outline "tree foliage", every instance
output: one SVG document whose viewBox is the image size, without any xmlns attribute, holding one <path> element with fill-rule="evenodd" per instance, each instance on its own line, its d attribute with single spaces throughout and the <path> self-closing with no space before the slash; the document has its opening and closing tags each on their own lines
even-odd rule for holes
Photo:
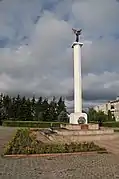
<svg viewBox="0 0 119 179">
<path fill-rule="evenodd" d="M 4 120 L 8 120 L 25 121 L 31 121 L 35 120 L 40 121 L 58 121 L 58 115 L 59 117 L 60 113 L 65 112 L 66 117 L 67 117 L 67 113 L 65 103 L 61 96 L 58 101 L 56 99 L 54 96 L 50 102 L 47 98 L 43 99 L 44 98 L 40 97 L 37 99 L 36 100 L 34 95 L 32 99 L 31 99 L 24 97 L 26 96 L 21 97 L 19 94 L 15 97 L 12 97 L 8 95 L 5 95 L 1 94 L 0 97 L 0 122 Z"/>
<path fill-rule="evenodd" d="M 67 122 L 68 123 L 69 122 L 69 118 L 66 112 L 64 111 L 63 111 L 59 114 L 58 119 L 58 121 L 61 122 Z"/>
<path fill-rule="evenodd" d="M 113 120 L 113 118 L 110 110 L 108 110 L 108 120 L 111 121 Z"/>
<path fill-rule="evenodd" d="M 92 108 L 90 108 L 88 112 L 88 117 L 89 121 L 96 121 L 96 122 L 100 121 L 104 122 L 105 121 L 112 121 L 113 120 L 112 116 L 111 111 L 110 112 L 109 110 L 107 115 L 102 111 L 97 112 L 97 111 Z"/>
</svg>

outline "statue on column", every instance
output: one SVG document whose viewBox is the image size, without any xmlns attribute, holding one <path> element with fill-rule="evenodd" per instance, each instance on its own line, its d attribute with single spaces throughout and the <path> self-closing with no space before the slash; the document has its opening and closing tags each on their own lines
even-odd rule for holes
<svg viewBox="0 0 119 179">
<path fill-rule="evenodd" d="M 82 29 L 78 30 L 72 28 L 73 31 L 76 36 L 76 42 L 79 42 L 79 36 L 81 35 Z"/>
</svg>

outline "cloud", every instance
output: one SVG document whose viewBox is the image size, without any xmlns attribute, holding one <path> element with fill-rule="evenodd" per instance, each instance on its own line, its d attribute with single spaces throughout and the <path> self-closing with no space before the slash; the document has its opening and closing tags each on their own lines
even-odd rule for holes
<svg viewBox="0 0 119 179">
<path fill-rule="evenodd" d="M 119 28 L 117 24 L 118 21 L 119 23 L 118 16 L 119 11 L 118 13 L 119 3 L 118 5 L 117 1 L 107 0 L 103 1 L 103 0 L 98 1 L 98 0 L 83 0 L 79 1 L 75 1 L 72 6 L 72 10 L 76 24 L 78 21 L 84 29 L 88 34 L 95 35 L 97 36 L 97 32 L 98 33 L 101 35 L 108 35 L 117 30 L 117 29 L 114 28 Z"/>
<path fill-rule="evenodd" d="M 84 98 L 88 100 L 109 100 L 113 99 L 117 96 L 119 95 L 118 88 L 119 90 L 119 77 L 118 79 L 119 74 L 115 72 L 106 72 L 105 70 L 105 72 L 99 75 L 91 74 L 87 74 L 89 75 L 85 76 L 83 80 L 84 94 L 85 97 Z"/>
<path fill-rule="evenodd" d="M 118 94 L 119 88 L 118 76 L 119 76 L 118 64 L 119 52 L 118 48 L 119 46 L 119 10 L 119 4 L 117 1 L 107 0 L 79 0 L 69 1 L 63 0 L 59 2 L 58 0 L 43 1 L 39 0 L 30 1 L 26 0 L 22 2 L 19 0 L 5 0 L 0 3 L 0 92 L 7 92 L 14 94 L 21 93 L 30 96 L 34 93 L 38 96 L 41 95 L 46 96 L 61 95 L 67 98 L 68 102 L 73 105 L 72 99 L 73 99 L 73 57 L 71 45 L 74 39 L 74 35 L 71 31 L 72 27 L 83 28 L 82 40 L 84 43 L 82 50 L 82 73 L 83 95 L 85 106 L 95 104 L 101 101 L 115 98 Z"/>
</svg>

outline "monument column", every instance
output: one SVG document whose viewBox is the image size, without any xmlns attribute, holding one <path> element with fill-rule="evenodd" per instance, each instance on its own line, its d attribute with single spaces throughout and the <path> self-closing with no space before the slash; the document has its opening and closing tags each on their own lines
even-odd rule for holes
<svg viewBox="0 0 119 179">
<path fill-rule="evenodd" d="M 81 72 L 81 48 L 83 44 L 78 42 L 74 42 L 73 46 L 72 47 L 74 50 L 74 112 L 77 113 L 77 112 L 82 113 L 82 87 Z"/>
<path fill-rule="evenodd" d="M 72 29 L 76 36 L 76 40 L 73 44 L 72 46 L 74 54 L 74 113 L 70 114 L 70 124 L 78 124 L 83 121 L 83 123 L 87 124 L 87 115 L 86 113 L 82 113 L 82 88 L 81 67 L 81 48 L 83 45 L 84 44 L 80 42 L 81 29 L 77 31 L 78 30 Z"/>
</svg>

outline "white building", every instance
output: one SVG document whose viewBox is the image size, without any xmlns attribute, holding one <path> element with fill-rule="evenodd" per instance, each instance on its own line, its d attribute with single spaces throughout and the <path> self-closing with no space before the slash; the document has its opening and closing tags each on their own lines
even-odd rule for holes
<svg viewBox="0 0 119 179">
<path fill-rule="evenodd" d="M 99 105 L 95 106 L 94 108 L 98 113 L 98 111 L 102 111 L 106 114 L 108 114 L 108 110 L 110 110 L 112 114 L 115 118 L 116 121 L 119 121 L 119 97 L 117 97 L 116 100 L 110 101 L 109 101 L 106 103 Z"/>
</svg>

